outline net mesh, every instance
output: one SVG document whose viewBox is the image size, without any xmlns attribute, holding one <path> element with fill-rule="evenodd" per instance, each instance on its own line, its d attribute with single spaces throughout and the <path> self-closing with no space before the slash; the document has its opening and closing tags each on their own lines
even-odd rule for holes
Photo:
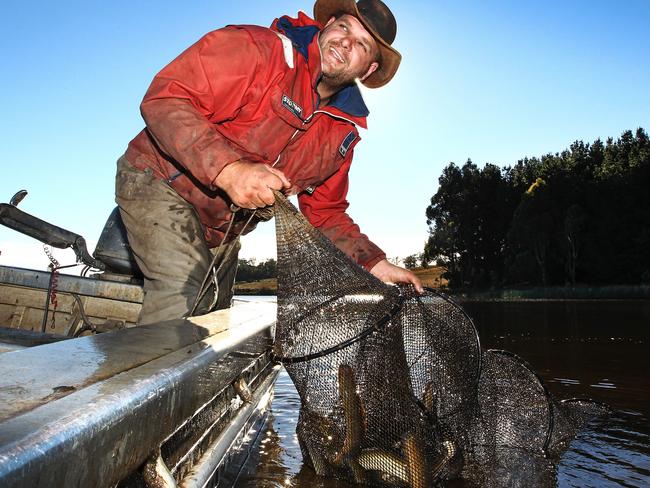
<svg viewBox="0 0 650 488">
<path fill-rule="evenodd" d="M 462 477 L 484 486 L 511 486 L 514 479 L 519 486 L 537 485 L 553 473 L 552 456 L 557 456 L 589 417 L 605 412 L 605 408 L 587 400 L 558 402 L 552 399 L 540 378 L 524 361 L 511 353 L 493 350 L 482 351 L 478 335 L 470 318 L 448 297 L 433 290 L 418 295 L 411 286 L 388 286 L 353 262 L 307 222 L 291 203 L 278 193 L 275 208 L 278 264 L 278 316 L 274 356 L 283 363 L 302 400 L 297 433 L 304 460 L 321 476 L 335 477 L 370 486 L 402 486 L 416 488 L 435 486 L 439 481 Z"/>
</svg>

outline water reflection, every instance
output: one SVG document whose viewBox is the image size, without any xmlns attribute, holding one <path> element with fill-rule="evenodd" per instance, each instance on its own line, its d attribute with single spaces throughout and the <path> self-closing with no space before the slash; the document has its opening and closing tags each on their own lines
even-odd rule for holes
<svg viewBox="0 0 650 488">
<path fill-rule="evenodd" d="M 573 397 L 590 398 L 607 403 L 617 410 L 610 418 L 593 421 L 572 443 L 557 467 L 557 485 L 562 487 L 609 486 L 650 486 L 650 380 L 647 373 L 650 335 L 650 301 L 633 301 L 470 302 L 463 305 L 475 322 L 484 348 L 507 349 L 523 357 L 540 373 L 553 395 L 559 399 Z M 271 419 L 259 450 L 253 454 L 236 486 L 240 488 L 265 487 L 296 487 L 349 488 L 357 485 L 316 477 L 311 470 L 302 466 L 302 458 L 295 431 L 300 401 L 288 376 L 283 371 L 278 380 Z M 467 486 L 457 482 L 452 486 Z"/>
</svg>

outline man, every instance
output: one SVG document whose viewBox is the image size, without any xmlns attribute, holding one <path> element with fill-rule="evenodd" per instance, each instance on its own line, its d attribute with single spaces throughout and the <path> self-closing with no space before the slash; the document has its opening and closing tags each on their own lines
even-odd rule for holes
<svg viewBox="0 0 650 488">
<path fill-rule="evenodd" d="M 355 80 L 373 88 L 383 86 L 394 76 L 402 56 L 391 46 L 398 28 L 390 10 L 379 0 L 317 0 L 313 20 L 301 12 L 295 20 L 286 16 L 276 20 L 270 29 L 257 26 L 229 26 L 207 34 L 163 69 L 154 79 L 140 107 L 147 127 L 131 141 L 125 155 L 117 161 L 116 196 L 132 250 L 145 278 L 145 297 L 139 323 L 150 323 L 186 315 L 190 311 L 213 258 L 210 248 L 220 250 L 220 262 L 213 290 L 201 299 L 197 312 L 230 306 L 239 242 L 234 238 L 245 229 L 250 211 L 274 204 L 273 189 L 297 195 L 300 208 L 308 220 L 357 262 L 383 281 L 411 283 L 420 291 L 423 286 L 413 273 L 388 262 L 384 253 L 364 235 L 345 212 L 347 207 L 348 174 L 355 144 L 359 141 L 357 126 L 365 127 L 368 113 Z"/>
</svg>

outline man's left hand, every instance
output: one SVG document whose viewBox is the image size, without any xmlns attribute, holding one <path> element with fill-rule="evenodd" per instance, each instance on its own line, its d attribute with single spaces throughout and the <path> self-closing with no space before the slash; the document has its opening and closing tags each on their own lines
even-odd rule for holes
<svg viewBox="0 0 650 488">
<path fill-rule="evenodd" d="M 393 283 L 408 283 L 412 284 L 418 293 L 424 293 L 424 288 L 419 278 L 411 271 L 401 267 L 391 264 L 387 259 L 383 259 L 376 264 L 369 272 L 384 282 Z"/>
</svg>

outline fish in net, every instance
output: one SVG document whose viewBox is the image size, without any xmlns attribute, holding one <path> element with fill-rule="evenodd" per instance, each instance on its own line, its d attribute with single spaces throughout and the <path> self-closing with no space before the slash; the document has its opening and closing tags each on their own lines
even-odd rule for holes
<svg viewBox="0 0 650 488">
<path fill-rule="evenodd" d="M 423 294 L 416 293 L 412 286 L 394 286 L 383 283 L 346 256 L 308 222 L 290 202 L 278 192 L 275 206 L 278 270 L 278 313 L 273 356 L 286 367 L 302 402 L 296 431 L 305 462 L 321 476 L 333 477 L 368 486 L 432 487 L 446 480 L 461 478 L 481 486 L 535 486 L 554 479 L 554 462 L 589 418 L 608 412 L 606 406 L 586 400 L 555 401 L 540 378 L 525 361 L 508 351 L 482 350 L 476 329 L 464 310 L 442 293 L 429 289 Z"/>
</svg>

